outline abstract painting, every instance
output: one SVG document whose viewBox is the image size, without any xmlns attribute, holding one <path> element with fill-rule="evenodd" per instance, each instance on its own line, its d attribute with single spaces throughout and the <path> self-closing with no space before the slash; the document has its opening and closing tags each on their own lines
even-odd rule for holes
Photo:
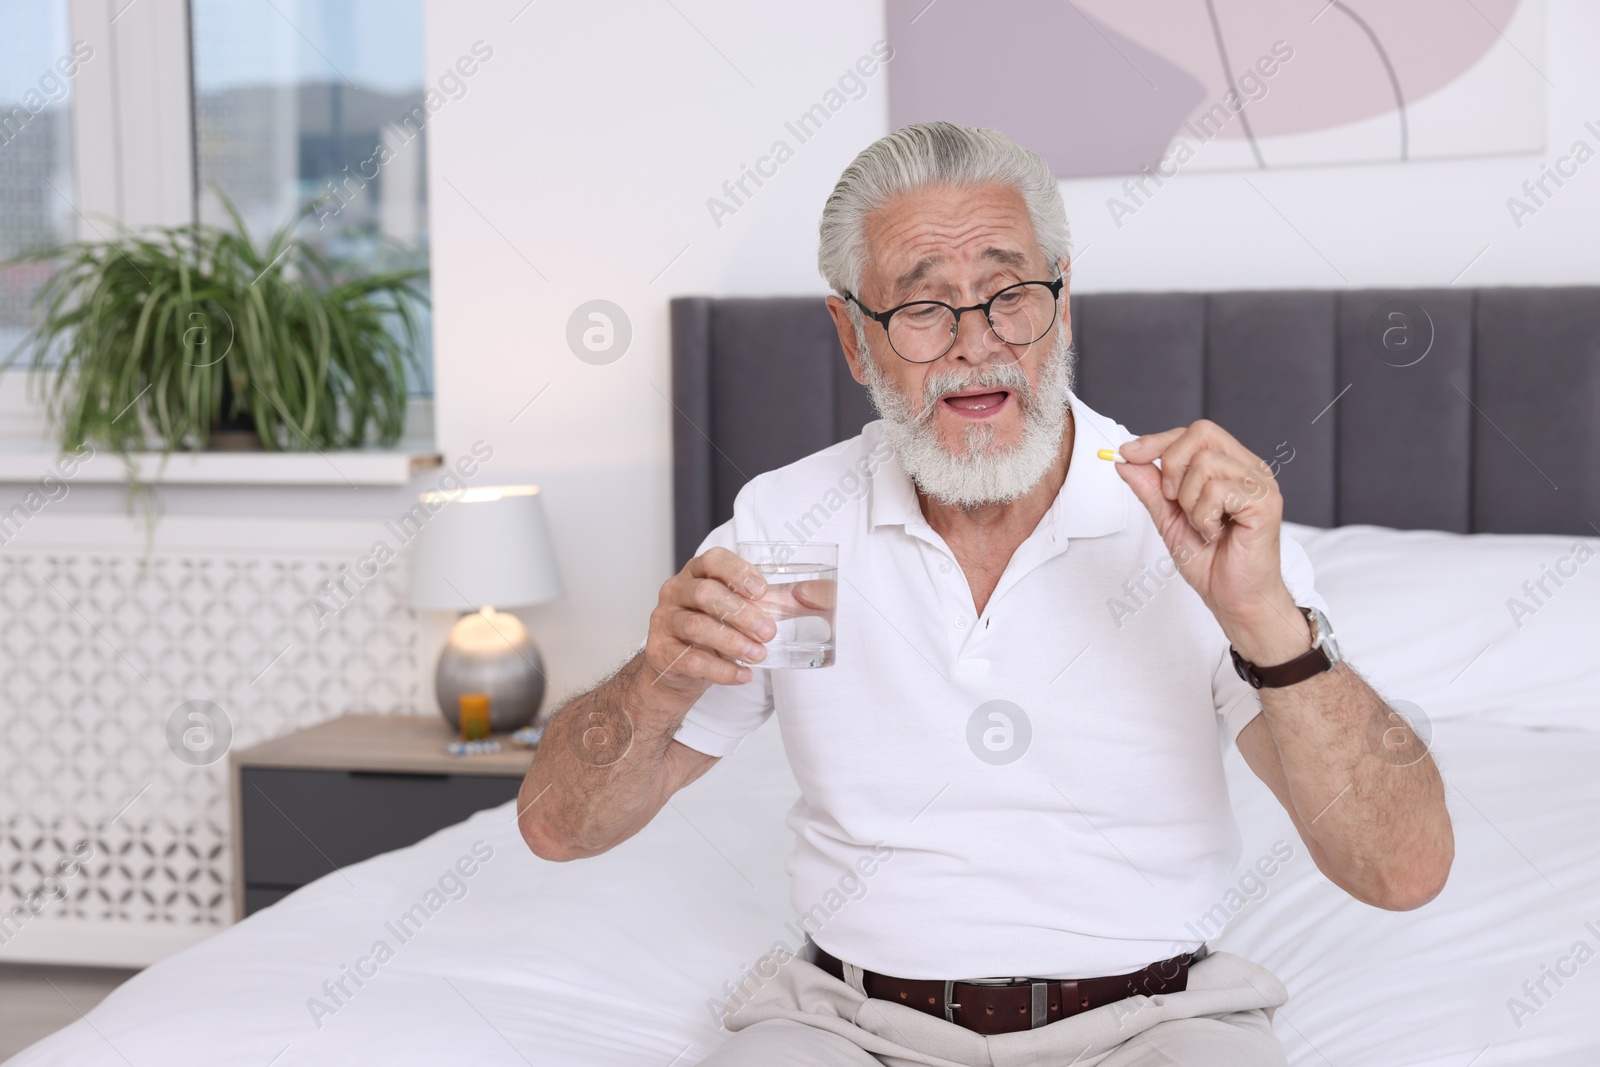
<svg viewBox="0 0 1600 1067">
<path fill-rule="evenodd" d="M 1328 164 L 1414 161 L 1543 151 L 1545 129 L 1544 12 L 1540 0 L 1096 0 L 887 0 L 891 126 L 934 119 L 998 128 L 1042 153 L 1061 178 L 1198 170 L 1266 169 Z"/>
</svg>

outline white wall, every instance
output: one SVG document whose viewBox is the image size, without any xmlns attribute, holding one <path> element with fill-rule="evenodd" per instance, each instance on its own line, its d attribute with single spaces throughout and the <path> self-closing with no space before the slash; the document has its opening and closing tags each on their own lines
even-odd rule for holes
<svg viewBox="0 0 1600 1067">
<path fill-rule="evenodd" d="M 888 125 L 882 72 L 719 230 L 704 202 L 783 135 L 783 123 L 817 101 L 884 32 L 880 5 L 846 0 L 790 5 L 684 0 L 572 5 L 505 0 L 471 5 L 429 0 L 428 68 L 441 73 L 479 38 L 495 49 L 462 98 L 439 111 L 429 168 L 433 226 L 439 443 L 448 458 L 483 436 L 497 447 L 496 478 L 528 478 L 544 485 L 569 589 L 566 601 L 530 613 L 558 694 L 591 681 L 632 651 L 671 563 L 671 509 L 668 299 L 675 294 L 822 293 L 814 262 L 815 225 L 822 201 L 844 164 Z M 1592 162 L 1519 231 L 1504 204 L 1539 167 L 1539 159 L 1523 156 L 1403 165 L 1353 166 L 1247 175 L 1293 227 L 1237 174 L 1183 174 L 1118 230 L 1105 207 L 1121 181 L 1084 179 L 1062 185 L 1082 255 L 1073 276 L 1079 290 L 1600 283 L 1600 260 L 1591 251 L 1600 218 L 1600 161 Z M 1600 7 L 1580 0 L 1549 0 L 1545 71 L 1551 82 L 1547 144 L 1563 152 L 1600 113 L 1600 70 L 1588 58 L 1600 43 Z M 575 359 L 564 339 L 568 315 L 594 297 L 615 301 L 629 314 L 635 335 L 625 357 L 606 367 Z"/>
</svg>

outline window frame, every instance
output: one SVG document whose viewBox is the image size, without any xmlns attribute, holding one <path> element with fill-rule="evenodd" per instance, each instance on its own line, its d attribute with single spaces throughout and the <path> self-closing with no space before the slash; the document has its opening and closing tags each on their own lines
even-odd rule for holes
<svg viewBox="0 0 1600 1067">
<path fill-rule="evenodd" d="M 68 0 L 72 40 L 84 40 L 94 51 L 94 59 L 84 64 L 76 81 L 73 123 L 76 210 L 79 240 L 111 236 L 105 218 L 128 227 L 188 224 L 195 220 L 196 200 L 189 13 L 188 0 Z"/>
</svg>

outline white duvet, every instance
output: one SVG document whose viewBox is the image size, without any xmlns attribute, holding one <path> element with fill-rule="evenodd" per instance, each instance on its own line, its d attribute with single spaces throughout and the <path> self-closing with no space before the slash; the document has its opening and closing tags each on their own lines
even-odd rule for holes
<svg viewBox="0 0 1600 1067">
<path fill-rule="evenodd" d="M 691 1065 L 725 1040 L 712 1011 L 748 964 L 779 941 L 796 948 L 783 863 L 790 841 L 782 817 L 798 792 L 770 723 L 703 779 L 679 794 L 641 834 L 603 856 L 564 865 L 539 861 L 519 841 L 509 805 L 491 809 L 413 846 L 331 874 L 274 906 L 135 977 L 78 1022 L 10 1060 L 13 1067 L 357 1064 Z M 1294 1065 L 1488 1067 L 1510 1064 L 1595 1067 L 1600 1052 L 1600 730 L 1534 728 L 1515 716 L 1455 715 L 1447 707 L 1432 724 L 1434 751 L 1449 785 L 1459 850 L 1450 883 L 1440 897 L 1417 913 L 1385 913 L 1352 901 L 1318 874 L 1277 802 L 1230 751 L 1229 770 L 1244 843 L 1234 895 L 1217 903 L 1228 928 L 1210 943 L 1263 962 L 1283 979 L 1292 995 L 1274 1021 Z M 1367 552 L 1357 581 L 1321 585 L 1335 613 L 1377 566 L 1394 565 L 1398 582 L 1419 564 L 1402 552 L 1389 564 Z M 1600 727 L 1600 687 L 1589 639 L 1588 707 Z M 1320 569 L 1339 570 L 1309 530 L 1303 539 Z M 1524 669 L 1514 648 L 1494 670 Z M 1349 533 L 1336 530 L 1332 549 L 1349 552 Z M 1397 642 L 1416 619 L 1395 620 Z"/>
</svg>

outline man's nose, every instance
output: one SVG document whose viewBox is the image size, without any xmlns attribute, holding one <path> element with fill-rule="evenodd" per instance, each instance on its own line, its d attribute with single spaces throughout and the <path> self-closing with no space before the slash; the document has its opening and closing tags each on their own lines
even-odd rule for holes
<svg viewBox="0 0 1600 1067">
<path fill-rule="evenodd" d="M 980 364 L 990 359 L 1003 344 L 994 334 L 986 317 L 981 309 L 964 311 L 957 324 L 957 337 L 948 354 L 950 358 L 975 364 Z"/>
</svg>

